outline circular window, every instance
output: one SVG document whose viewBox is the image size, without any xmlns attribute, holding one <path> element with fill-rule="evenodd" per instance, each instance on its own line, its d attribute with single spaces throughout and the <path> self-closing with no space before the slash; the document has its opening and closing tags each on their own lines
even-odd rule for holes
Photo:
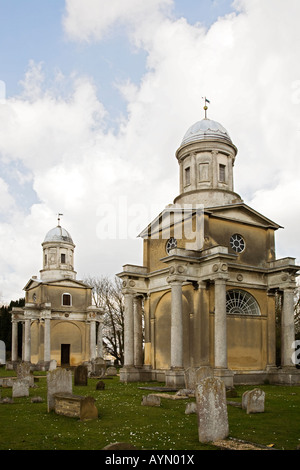
<svg viewBox="0 0 300 470">
<path fill-rule="evenodd" d="M 253 296 L 247 292 L 242 290 L 229 290 L 226 294 L 226 313 L 231 314 L 259 315 L 260 315 L 260 311 L 259 306 L 257 302 Z"/>
<path fill-rule="evenodd" d="M 177 240 L 173 237 L 169 239 L 166 244 L 166 251 L 168 255 L 170 254 L 170 250 L 171 250 L 177 247 Z"/>
<path fill-rule="evenodd" d="M 238 253 L 244 251 L 245 247 L 245 242 L 242 236 L 238 234 L 235 234 L 231 236 L 230 241 L 230 245 L 233 250 Z"/>
</svg>

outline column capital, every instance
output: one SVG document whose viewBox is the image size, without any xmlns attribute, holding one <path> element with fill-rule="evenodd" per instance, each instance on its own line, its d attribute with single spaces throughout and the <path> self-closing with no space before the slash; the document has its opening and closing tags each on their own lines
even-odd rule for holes
<svg viewBox="0 0 300 470">
<path fill-rule="evenodd" d="M 169 283 L 171 285 L 182 285 L 182 284 L 185 280 L 185 278 L 181 276 L 175 275 L 171 275 L 166 278 L 167 283 Z"/>
</svg>

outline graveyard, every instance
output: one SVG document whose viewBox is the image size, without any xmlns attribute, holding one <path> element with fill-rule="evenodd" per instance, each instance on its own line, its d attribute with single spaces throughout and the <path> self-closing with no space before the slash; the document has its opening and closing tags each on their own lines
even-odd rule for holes
<svg viewBox="0 0 300 470">
<path fill-rule="evenodd" d="M 118 375 L 106 375 L 102 377 L 88 377 L 78 380 L 74 371 L 66 371 L 65 379 L 68 389 L 56 394 L 57 399 L 49 407 L 49 372 L 34 371 L 28 383 L 28 393 L 19 393 L 15 382 L 20 381 L 15 370 L 7 370 L 1 365 L 0 370 L 0 450 L 100 450 L 113 443 L 126 443 L 138 450 L 218 450 L 226 447 L 233 448 L 237 443 L 246 449 L 254 445 L 254 449 L 263 450 L 296 450 L 300 444 L 300 388 L 296 386 L 271 385 L 267 384 L 256 386 L 238 386 L 226 396 L 226 406 L 228 418 L 228 437 L 212 442 L 200 442 L 198 432 L 197 415 L 193 407 L 196 399 L 193 394 L 167 390 L 164 383 L 146 382 L 121 383 Z M 258 397 L 257 402 L 263 398 L 264 405 L 260 412 L 250 412 L 246 403 L 251 395 Z M 80 416 L 80 402 L 87 403 L 92 415 Z"/>
</svg>

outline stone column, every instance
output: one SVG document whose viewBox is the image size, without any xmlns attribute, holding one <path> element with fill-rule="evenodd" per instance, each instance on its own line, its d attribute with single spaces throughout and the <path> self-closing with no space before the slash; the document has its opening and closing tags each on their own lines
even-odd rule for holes
<svg viewBox="0 0 300 470">
<path fill-rule="evenodd" d="M 281 366 L 294 366 L 292 361 L 292 357 L 294 350 L 292 346 L 295 339 L 294 318 L 294 288 L 285 288 L 283 291 L 283 301 L 281 319 Z"/>
<path fill-rule="evenodd" d="M 94 360 L 96 357 L 96 322 L 95 320 L 91 320 L 90 323 L 90 360 Z"/>
<path fill-rule="evenodd" d="M 31 319 L 29 318 L 27 318 L 24 323 L 25 328 L 24 333 L 25 331 L 24 344 L 24 361 L 27 362 L 31 362 Z"/>
<path fill-rule="evenodd" d="M 134 328 L 134 365 L 140 368 L 143 364 L 143 350 L 142 339 L 143 341 L 142 334 L 142 300 L 143 300 L 141 296 L 135 296 L 134 299 Z"/>
<path fill-rule="evenodd" d="M 124 366 L 133 366 L 134 362 L 134 325 L 133 302 L 133 292 L 130 290 L 125 290 L 124 293 L 124 302 L 125 306 L 124 319 Z"/>
<path fill-rule="evenodd" d="M 97 343 L 97 357 L 99 358 L 103 358 L 103 321 L 102 319 L 98 322 L 98 326 Z"/>
<path fill-rule="evenodd" d="M 225 279 L 215 279 L 215 345 L 215 368 L 227 369 L 227 331 L 226 304 L 226 283 Z"/>
<path fill-rule="evenodd" d="M 50 347 L 51 342 L 50 337 L 50 318 L 45 318 L 44 323 L 44 362 L 50 362 L 51 358 Z"/>
<path fill-rule="evenodd" d="M 12 320 L 12 361 L 17 361 L 18 359 L 18 323 L 16 320 Z"/>
<path fill-rule="evenodd" d="M 171 288 L 171 367 L 176 368 L 183 368 L 183 335 L 182 312 L 182 280 L 170 280 Z"/>
</svg>

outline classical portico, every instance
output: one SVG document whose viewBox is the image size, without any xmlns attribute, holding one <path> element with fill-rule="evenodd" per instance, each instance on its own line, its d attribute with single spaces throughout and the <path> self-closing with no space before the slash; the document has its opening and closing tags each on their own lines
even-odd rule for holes
<svg viewBox="0 0 300 470">
<path fill-rule="evenodd" d="M 236 160 L 237 151 L 226 129 L 217 122 L 206 118 L 192 126 L 186 133 L 176 154 L 179 167 L 180 192 L 171 205 L 166 207 L 145 229 L 140 235 L 144 242 L 144 255 L 143 266 L 125 265 L 118 275 L 123 281 L 125 300 L 125 363 L 120 375 L 122 381 L 147 380 L 165 381 L 167 386 L 184 387 L 185 369 L 207 367 L 229 387 L 239 383 L 263 383 L 266 379 L 273 383 L 300 383 L 300 375 L 292 361 L 294 336 L 294 304 L 293 297 L 298 269 L 293 258 L 276 259 L 275 248 L 275 232 L 282 227 L 245 204 L 234 190 L 233 168 Z M 280 358 L 276 356 L 276 334 L 275 313 L 277 298 L 281 298 L 281 349 Z M 135 316 L 135 299 L 140 299 L 140 308 L 143 312 L 144 338 L 141 337 L 141 315 Z M 143 347 L 143 362 L 137 360 Z M 188 221 L 190 230 L 185 230 Z"/>
<path fill-rule="evenodd" d="M 24 288 L 25 292 L 25 308 L 12 308 L 12 363 L 20 359 L 33 364 L 39 369 L 48 369 L 51 360 L 55 359 L 58 365 L 74 366 L 83 363 L 92 363 L 103 355 L 102 344 L 102 311 L 92 304 L 91 287 L 81 281 L 76 280 L 76 273 L 74 269 L 74 252 L 75 246 L 69 233 L 58 222 L 58 226 L 48 232 L 42 244 L 43 250 L 43 267 L 40 273 L 40 277 L 34 276 L 30 279 Z M 22 323 L 22 357 L 18 359 L 18 323 Z"/>
</svg>

